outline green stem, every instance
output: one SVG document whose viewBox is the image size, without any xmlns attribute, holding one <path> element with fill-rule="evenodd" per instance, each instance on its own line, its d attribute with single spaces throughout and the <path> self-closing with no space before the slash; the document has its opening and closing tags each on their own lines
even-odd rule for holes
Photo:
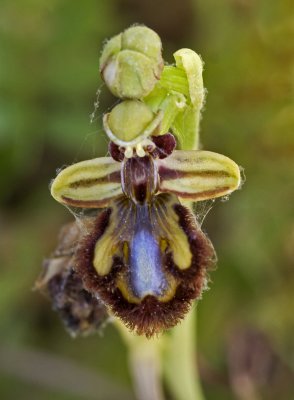
<svg viewBox="0 0 294 400">
<path fill-rule="evenodd" d="M 164 400 L 164 397 L 162 385 L 162 361 L 161 363 L 162 347 L 165 339 L 165 335 L 158 338 L 147 339 L 143 336 L 138 336 L 128 330 L 120 321 L 116 320 L 116 324 L 122 336 L 122 337 L 128 348 L 128 355 L 130 370 L 132 377 L 134 390 L 137 400 Z"/>
<path fill-rule="evenodd" d="M 130 349 L 129 356 L 129 362 L 133 380 L 135 393 L 138 400 L 164 400 L 163 391 L 161 381 L 161 372 L 160 353 L 156 344 L 154 343 L 146 343 L 149 339 L 142 339 L 146 342 L 139 347 Z"/>
<path fill-rule="evenodd" d="M 196 356 L 196 310 L 194 307 L 191 312 L 187 316 L 184 321 L 172 330 L 168 343 L 165 344 L 164 371 L 168 386 L 175 400 L 204 400 L 204 398 L 199 379 Z"/>
</svg>

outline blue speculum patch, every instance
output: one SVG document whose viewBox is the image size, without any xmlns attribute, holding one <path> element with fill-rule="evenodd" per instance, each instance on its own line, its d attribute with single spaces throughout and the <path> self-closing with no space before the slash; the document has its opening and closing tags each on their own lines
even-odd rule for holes
<svg viewBox="0 0 294 400">
<path fill-rule="evenodd" d="M 158 296 L 162 295 L 167 286 L 167 282 L 164 274 L 162 270 L 162 257 L 159 244 L 154 235 L 149 215 L 148 205 L 136 206 L 136 220 L 134 234 L 130 244 L 130 279 L 135 295 L 142 298 L 148 295 Z"/>
</svg>

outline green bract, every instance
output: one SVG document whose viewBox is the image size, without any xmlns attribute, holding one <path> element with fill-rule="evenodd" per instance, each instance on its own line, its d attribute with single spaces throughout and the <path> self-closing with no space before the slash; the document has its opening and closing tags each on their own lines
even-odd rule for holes
<svg viewBox="0 0 294 400">
<path fill-rule="evenodd" d="M 100 60 L 100 71 L 103 79 L 111 92 L 116 96 L 120 98 L 135 98 L 140 99 L 148 95 L 153 89 L 157 81 L 160 77 L 163 67 L 163 61 L 161 53 L 162 49 L 161 41 L 158 35 L 152 30 L 143 26 L 135 26 L 114 37 L 107 42 L 102 52 Z"/>
<path fill-rule="evenodd" d="M 155 112 L 162 110 L 164 114 L 163 120 L 158 134 L 165 134 L 170 128 L 176 136 L 179 148 L 184 149 L 196 149 L 198 146 L 199 136 L 198 132 L 199 128 L 200 113 L 204 102 L 205 93 L 202 76 L 203 65 L 200 56 L 192 50 L 183 48 L 174 53 L 174 57 L 176 62 L 175 66 L 165 66 L 160 79 L 153 90 L 144 100 L 149 107 Z"/>
<path fill-rule="evenodd" d="M 201 59 L 199 55 L 195 52 L 190 49 L 183 48 L 174 53 L 174 57 L 176 61 L 176 65 L 178 69 L 185 72 L 188 84 L 189 98 L 193 106 L 201 109 L 203 104 L 204 98 L 204 91 L 202 74 L 203 68 L 203 64 Z M 181 93 L 181 86 L 179 90 Z"/>
</svg>

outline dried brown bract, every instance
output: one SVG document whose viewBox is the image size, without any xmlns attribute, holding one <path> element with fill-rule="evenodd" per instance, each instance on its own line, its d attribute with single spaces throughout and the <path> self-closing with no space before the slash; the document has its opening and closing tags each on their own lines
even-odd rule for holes
<svg viewBox="0 0 294 400">
<path fill-rule="evenodd" d="M 36 283 L 36 287 L 52 301 L 53 309 L 57 311 L 67 329 L 73 336 L 82 335 L 87 335 L 98 331 L 106 321 L 108 317 L 106 309 L 102 302 L 87 291 L 84 287 L 82 281 L 74 269 L 75 261 L 76 258 L 75 253 L 76 247 L 80 237 L 80 229 L 76 223 L 71 223 L 62 227 L 59 236 L 59 241 L 56 249 L 50 258 L 46 259 L 43 264 L 43 270 Z"/>
</svg>

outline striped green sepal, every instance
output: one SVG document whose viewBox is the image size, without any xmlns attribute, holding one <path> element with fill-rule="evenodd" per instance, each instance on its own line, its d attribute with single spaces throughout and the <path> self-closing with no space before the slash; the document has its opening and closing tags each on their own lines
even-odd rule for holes
<svg viewBox="0 0 294 400">
<path fill-rule="evenodd" d="M 240 185 L 241 180 L 240 175 L 240 170 L 237 164 L 227 157 L 220 154 L 207 151 L 175 151 L 172 155 L 162 160 L 158 160 L 158 169 L 160 177 L 160 184 L 159 191 L 173 193 L 182 198 L 190 199 L 194 201 L 199 201 L 218 197 L 226 195 L 237 189 Z"/>
<path fill-rule="evenodd" d="M 113 199 L 122 194 L 120 172 L 120 164 L 109 157 L 103 157 L 77 163 L 70 166 L 61 171 L 53 181 L 51 187 L 51 195 L 59 202 L 65 205 L 77 207 L 92 208 L 105 207 Z"/>
</svg>

